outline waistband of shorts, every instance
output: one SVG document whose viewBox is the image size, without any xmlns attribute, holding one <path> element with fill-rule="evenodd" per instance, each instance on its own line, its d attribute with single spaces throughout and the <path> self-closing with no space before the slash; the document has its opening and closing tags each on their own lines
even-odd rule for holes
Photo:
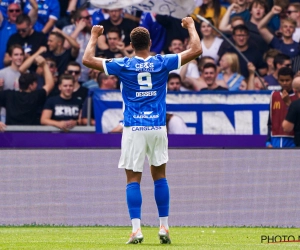
<svg viewBox="0 0 300 250">
<path fill-rule="evenodd" d="M 166 126 L 165 125 L 161 126 L 131 126 L 123 127 L 131 131 L 153 131 L 162 130 L 166 129 Z"/>
</svg>

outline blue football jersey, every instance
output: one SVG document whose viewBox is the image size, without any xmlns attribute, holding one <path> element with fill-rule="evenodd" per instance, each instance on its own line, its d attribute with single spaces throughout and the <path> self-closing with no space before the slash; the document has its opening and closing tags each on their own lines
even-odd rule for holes
<svg viewBox="0 0 300 250">
<path fill-rule="evenodd" d="M 169 71 L 177 69 L 181 66 L 181 59 L 179 55 L 175 54 L 169 54 L 167 55 L 162 55 L 150 56 L 145 59 L 139 57 L 127 58 L 117 58 L 106 60 L 103 64 L 104 70 L 107 75 L 115 75 L 119 77 L 121 84 L 121 89 L 123 101 L 124 126 L 162 126 L 166 125 L 166 102 L 167 82 Z"/>
<path fill-rule="evenodd" d="M 56 20 L 60 19 L 60 5 L 58 0 L 37 0 L 38 10 L 38 18 L 33 28 L 34 28 L 35 31 L 42 31 L 42 30 L 50 18 Z M 29 0 L 26 0 L 26 3 L 23 11 L 24 11 L 25 14 L 28 14 L 32 8 L 30 4 Z"/>
</svg>

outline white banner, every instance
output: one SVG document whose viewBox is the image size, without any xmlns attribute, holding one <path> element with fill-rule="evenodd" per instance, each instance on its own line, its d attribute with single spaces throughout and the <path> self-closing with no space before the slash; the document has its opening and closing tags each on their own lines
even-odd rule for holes
<svg viewBox="0 0 300 250">
<path fill-rule="evenodd" d="M 169 15 L 180 19 L 187 16 L 187 15 L 191 14 L 196 6 L 194 0 L 136 0 L 90 0 L 91 4 L 92 4 L 96 7 L 106 9 L 112 9 L 125 8 L 135 10 L 140 10 L 146 12 L 152 12 L 163 15 Z"/>
<path fill-rule="evenodd" d="M 267 135 L 267 124 L 270 104 L 270 91 L 260 91 L 262 92 L 250 91 L 230 92 L 223 91 L 220 93 L 198 93 L 189 92 L 167 93 L 167 111 L 176 114 L 181 117 L 188 127 L 191 134 L 216 135 Z M 120 91 L 105 91 L 96 89 L 93 96 L 94 102 L 94 108 L 96 120 L 96 131 L 99 133 L 107 133 L 119 124 L 119 121 L 123 119 L 123 103 Z"/>
</svg>

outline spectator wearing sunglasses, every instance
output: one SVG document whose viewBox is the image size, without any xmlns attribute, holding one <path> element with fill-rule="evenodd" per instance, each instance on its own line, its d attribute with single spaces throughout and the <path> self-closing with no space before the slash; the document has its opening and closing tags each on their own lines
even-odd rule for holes
<svg viewBox="0 0 300 250">
<path fill-rule="evenodd" d="M 278 73 L 281 68 L 286 67 L 291 68 L 292 64 L 291 59 L 290 57 L 284 54 L 280 53 L 274 57 L 273 65 L 274 67 L 274 72 L 271 74 L 264 77 L 264 80 L 267 82 L 269 91 L 270 90 L 281 90 L 281 87 L 278 81 Z"/>
<path fill-rule="evenodd" d="M 20 14 L 16 19 L 16 23 L 17 33 L 11 35 L 7 43 L 6 49 L 6 53 L 4 59 L 4 63 L 5 65 L 9 65 L 11 61 L 11 58 L 10 58 L 8 53 L 9 47 L 15 44 L 18 44 L 22 46 L 24 50 L 25 54 L 25 58 L 27 58 L 31 55 L 35 53 L 42 46 L 46 46 L 47 44 L 47 39 L 45 35 L 43 33 L 35 31 L 32 27 L 32 23 L 30 18 L 28 15 L 24 14 Z M 32 69 L 30 70 L 36 70 L 34 69 L 36 68 Z"/>
<path fill-rule="evenodd" d="M 35 0 L 38 6 L 38 15 L 36 23 L 35 22 L 34 29 L 37 31 L 42 32 L 47 35 L 54 26 L 55 22 L 59 19 L 60 15 L 60 6 L 58 0 Z M 27 14 L 31 11 L 31 7 L 30 0 L 26 0 L 26 2 L 24 8 L 24 13 Z"/>
<path fill-rule="evenodd" d="M 65 73 L 73 76 L 74 80 L 74 84 L 73 95 L 74 98 L 80 100 L 82 105 L 88 94 L 88 89 L 80 85 L 79 80 L 81 71 L 81 67 L 79 63 L 74 61 L 72 61 L 68 63 Z"/>
<path fill-rule="evenodd" d="M 293 34 L 293 40 L 296 42 L 300 43 L 300 3 L 291 3 L 288 7 L 287 11 L 286 12 L 287 16 L 295 21 L 297 24 L 295 31 Z"/>
<path fill-rule="evenodd" d="M 75 61 L 78 55 L 80 47 L 76 40 L 59 29 L 58 28 L 54 28 L 52 32 L 50 34 L 48 38 L 48 46 L 49 50 L 47 54 L 47 57 L 53 58 L 55 60 L 57 67 L 59 75 L 64 74 L 68 64 L 71 61 Z M 69 48 L 65 47 L 65 41 L 67 40 L 71 46 L 71 48 Z"/>
<path fill-rule="evenodd" d="M 88 11 L 85 7 L 80 7 L 82 8 L 77 9 L 74 14 L 74 24 L 70 25 L 67 26 L 63 28 L 63 32 L 75 39 L 80 46 L 80 48 L 78 56 L 76 60 L 81 66 L 81 74 L 79 80 L 79 82 L 86 82 L 88 79 L 89 72 L 89 68 L 88 68 L 82 64 L 82 59 L 85 49 L 86 48 L 90 38 L 92 25 L 91 17 Z M 65 46 L 66 48 L 70 48 L 71 46 L 69 42 L 65 40 Z"/>
<path fill-rule="evenodd" d="M 23 13 L 22 12 L 20 5 L 16 3 L 12 3 L 8 5 L 7 11 L 7 15 L 5 16 L 3 15 L 1 11 L 0 12 L 0 40 L 2 45 L 5 45 L 0 47 L 0 68 L 1 70 L 4 66 L 3 62 L 6 50 L 6 45 L 10 36 L 15 33 L 17 32 L 16 24 L 16 20 L 19 15 Z M 37 5 L 35 1 L 36 0 L 32 0 L 30 1 L 32 8 L 30 12 L 29 11 L 29 16 L 34 23 L 37 18 Z"/>
</svg>

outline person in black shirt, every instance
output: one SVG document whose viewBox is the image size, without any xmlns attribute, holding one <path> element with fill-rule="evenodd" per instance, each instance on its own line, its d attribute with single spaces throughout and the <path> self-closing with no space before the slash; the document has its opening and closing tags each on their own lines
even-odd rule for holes
<svg viewBox="0 0 300 250">
<path fill-rule="evenodd" d="M 77 125 L 80 117 L 82 104 L 81 101 L 74 97 L 73 96 L 74 84 L 75 82 L 73 76 L 68 74 L 62 74 L 59 79 L 59 85 L 60 95 L 49 98 L 45 103 L 41 118 L 41 124 L 54 126 L 62 130 L 67 131 L 71 129 Z"/>
<path fill-rule="evenodd" d="M 42 46 L 47 46 L 47 40 L 46 35 L 41 32 L 38 32 L 33 29 L 32 26 L 31 20 L 29 16 L 25 14 L 22 14 L 17 17 L 16 21 L 16 25 L 17 29 L 18 32 L 10 36 L 6 46 L 6 51 L 5 55 L 4 62 L 5 65 L 9 65 L 11 61 L 11 59 L 8 53 L 8 51 L 11 45 L 18 44 L 22 46 L 24 50 L 25 54 L 25 58 L 33 54 Z"/>
<path fill-rule="evenodd" d="M 106 36 L 108 44 L 108 49 L 104 50 L 103 51 L 104 56 L 107 58 L 116 58 L 125 57 L 123 56 L 131 57 L 131 55 L 126 51 L 125 46 L 121 39 L 121 34 L 117 27 L 113 27 L 108 31 Z"/>
<path fill-rule="evenodd" d="M 103 35 L 100 36 L 98 40 L 98 46 L 101 50 L 105 50 L 108 49 L 107 39 L 106 38 L 106 34 L 112 27 L 116 27 L 120 30 L 121 34 L 121 40 L 125 43 L 126 49 L 126 50 L 131 51 L 132 51 L 132 49 L 130 45 L 130 33 L 134 28 L 138 26 L 137 23 L 129 19 L 125 18 L 124 19 L 122 15 L 123 11 L 122 9 L 111 9 L 113 10 L 108 10 L 109 18 L 109 19 L 101 21 L 98 25 L 103 25 L 104 29 Z"/>
<path fill-rule="evenodd" d="M 88 94 L 88 89 L 82 86 L 81 85 L 78 81 L 78 80 L 80 76 L 81 69 L 81 65 L 78 62 L 72 61 L 68 63 L 67 68 L 65 73 L 68 74 L 72 75 L 74 79 L 74 87 L 72 96 L 77 99 L 83 103 L 85 100 Z"/>
<path fill-rule="evenodd" d="M 215 64 L 211 63 L 206 63 L 203 67 L 203 73 L 202 71 L 204 82 L 206 83 L 207 87 L 208 88 L 202 88 L 201 91 L 204 90 L 209 90 L 213 91 L 224 90 L 228 91 L 228 89 L 218 85 L 216 82 L 217 72 L 217 68 Z"/>
<path fill-rule="evenodd" d="M 249 61 L 253 63 L 253 64 L 260 74 L 261 75 L 265 75 L 267 71 L 267 67 L 266 63 L 264 63 L 262 54 L 256 47 L 251 45 L 249 42 L 249 32 L 248 28 L 244 25 L 238 25 L 233 28 L 233 37 L 234 43 L 236 47 Z M 235 53 L 238 55 L 241 74 L 246 78 L 248 78 L 249 74 L 247 63 L 243 58 L 241 55 L 236 52 L 235 48 L 230 47 L 225 51 L 221 51 L 221 48 L 218 53 L 220 59 L 221 58 L 225 52 Z"/>
<path fill-rule="evenodd" d="M 79 52 L 80 46 L 75 39 L 70 36 L 69 36 L 59 29 L 58 28 L 54 28 L 52 32 L 50 34 L 48 38 L 48 43 L 49 51 L 46 56 L 47 57 L 53 58 L 56 62 L 57 67 L 59 75 L 64 74 L 65 71 L 67 66 L 70 61 L 75 61 L 77 57 Z M 65 49 L 64 44 L 65 40 L 67 40 L 71 46 L 71 48 L 69 49 Z"/>
<path fill-rule="evenodd" d="M 300 147 L 300 76 L 298 76 L 294 78 L 292 85 L 294 93 L 298 96 L 298 100 L 292 102 L 289 107 L 287 115 L 285 119 L 282 124 L 283 130 L 286 132 L 291 132 L 293 129 L 295 134 L 294 137 L 294 142 L 296 146 L 296 147 Z"/>
<path fill-rule="evenodd" d="M 26 73 L 21 75 L 19 79 L 19 91 L 10 90 L 0 91 L 0 106 L 5 107 L 6 109 L 6 125 L 35 125 L 39 124 L 39 119 L 37 119 L 37 114 L 40 107 L 45 103 L 46 97 L 54 87 L 54 81 L 48 65 L 46 63 L 44 57 L 39 56 L 35 59 L 38 66 L 43 66 L 44 72 L 45 84 L 42 89 L 37 90 L 37 79 L 35 74 Z"/>
</svg>

